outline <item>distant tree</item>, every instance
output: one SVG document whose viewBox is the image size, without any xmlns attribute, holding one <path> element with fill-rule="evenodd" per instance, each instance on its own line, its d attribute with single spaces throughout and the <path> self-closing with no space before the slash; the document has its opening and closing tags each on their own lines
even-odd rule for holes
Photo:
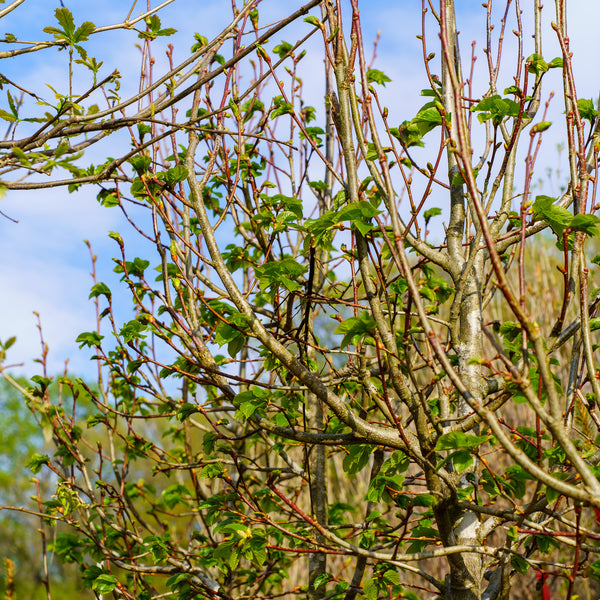
<svg viewBox="0 0 600 600">
<path fill-rule="evenodd" d="M 84 582 L 97 594 L 128 598 L 298 598 L 321 599 L 434 598 L 462 600 L 598 596 L 600 503 L 597 339 L 599 294 L 590 290 L 590 238 L 600 237 L 595 195 L 600 122 L 594 102 L 577 97 L 566 20 L 566 0 L 557 0 L 554 31 L 542 31 L 541 1 L 532 2 L 526 24 L 518 2 L 482 5 L 482 63 L 460 58 L 454 0 L 423 5 L 422 61 L 428 83 L 424 104 L 411 119 L 392 124 L 377 92 L 383 85 L 403 87 L 371 63 L 361 27 L 358 0 L 311 2 L 275 24 L 264 25 L 258 1 L 235 7 L 233 25 L 210 43 L 199 35 L 188 60 L 160 78 L 143 69 L 140 95 L 89 114 L 85 93 L 69 91 L 32 138 L 5 142 L 7 168 L 34 170 L 120 127 L 128 127 L 132 150 L 88 170 L 68 160 L 74 178 L 47 185 L 104 181 L 97 198 L 108 207 L 118 205 L 130 218 L 134 230 L 153 245 L 153 257 L 131 255 L 132 233 L 110 233 L 118 248 L 116 271 L 134 303 L 135 316 L 121 324 L 112 309 L 117 293 L 96 279 L 90 292 L 98 308 L 98 329 L 78 336 L 80 347 L 93 349 L 100 373 L 96 390 L 76 378 L 61 377 L 61 404 L 48 397 L 49 377 L 38 377 L 25 395 L 31 408 L 51 426 L 57 452 L 32 455 L 31 470 L 51 469 L 57 479 L 55 496 L 43 506 L 49 519 L 69 526 L 49 547 L 63 561 L 80 565 Z M 563 75 L 564 118 L 554 124 L 567 142 L 569 167 L 564 195 L 557 197 L 534 193 L 534 172 L 547 128 L 549 92 L 542 86 L 553 68 Z M 304 100 L 305 78 L 316 79 L 314 68 L 303 68 L 307 42 L 323 59 L 324 102 L 314 107 Z M 66 10 L 59 12 L 58 44 L 82 56 Z M 170 31 L 149 15 L 144 33 L 144 65 L 152 65 L 152 40 Z M 563 54 L 555 58 L 542 55 L 542 36 L 557 36 Z M 77 407 L 82 401 L 95 407 L 83 427 Z M 559 250 L 539 269 L 551 235 Z M 4 184 L 10 188 L 40 186 L 34 179 Z M 299 41 L 278 41 L 282 29 Z M 517 40 L 507 55 L 509 30 Z M 560 277 L 547 273 L 558 262 Z"/>
<path fill-rule="evenodd" d="M 45 442 L 42 430 L 17 389 L 4 380 L 0 380 L 0 437 L 2 441 L 2 452 L 0 456 L 0 505 L 4 510 L 0 511 L 0 593 L 4 599 L 27 598 L 36 599 L 47 598 L 47 583 L 52 586 L 55 600 L 65 599 L 77 594 L 82 597 L 94 597 L 89 593 L 82 596 L 79 570 L 73 565 L 62 565 L 55 556 L 46 557 L 46 561 L 40 560 L 40 547 L 44 541 L 52 541 L 52 536 L 65 528 L 57 527 L 42 533 L 44 523 L 43 514 L 33 515 L 32 510 L 39 505 L 32 497 L 48 497 L 57 483 L 50 470 L 46 470 L 36 478 L 32 477 L 27 465 L 32 453 L 52 449 L 51 441 Z M 28 381 L 22 377 L 14 381 L 19 386 L 29 386 Z M 43 539 L 47 532 L 49 538 Z"/>
</svg>

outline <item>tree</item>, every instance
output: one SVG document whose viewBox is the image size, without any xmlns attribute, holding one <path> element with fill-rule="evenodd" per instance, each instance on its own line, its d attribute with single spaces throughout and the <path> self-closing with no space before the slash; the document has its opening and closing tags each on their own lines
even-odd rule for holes
<svg viewBox="0 0 600 600">
<path fill-rule="evenodd" d="M 131 150 L 99 167 L 86 169 L 69 160 L 73 177 L 51 185 L 102 182 L 98 201 L 129 213 L 134 230 L 153 245 L 152 257 L 130 255 L 131 234 L 110 233 L 118 246 L 117 271 L 135 306 L 134 318 L 120 324 L 112 307 L 117 293 L 95 279 L 90 296 L 97 304 L 98 329 L 79 335 L 80 348 L 92 347 L 99 370 L 98 390 L 75 378 L 61 377 L 62 403 L 49 402 L 47 376 L 24 392 L 32 408 L 52 424 L 57 453 L 31 457 L 32 470 L 51 469 L 58 479 L 55 497 L 44 505 L 49 518 L 70 526 L 51 546 L 60 559 L 80 565 L 84 581 L 97 593 L 132 598 L 275 598 L 417 598 L 506 599 L 537 586 L 539 596 L 597 594 L 600 571 L 596 527 L 600 517 L 596 344 L 598 295 L 589 286 L 590 238 L 600 237 L 595 202 L 599 114 L 592 100 L 577 98 L 566 24 L 566 1 L 556 0 L 553 32 L 542 30 L 540 1 L 534 2 L 530 31 L 517 4 L 484 5 L 486 81 L 460 59 L 454 0 L 423 5 L 422 57 L 429 87 L 421 92 L 427 101 L 413 118 L 394 127 L 377 91 L 391 80 L 367 58 L 357 1 L 311 2 L 264 30 L 258 2 L 235 8 L 231 26 L 210 43 L 199 36 L 189 59 L 153 83 L 149 69 L 143 72 L 141 106 L 132 116 L 117 116 L 124 103 L 84 116 L 84 95 L 69 94 L 32 137 L 4 142 L 10 167 L 29 169 L 49 156 L 37 149 L 52 139 L 63 140 L 49 155 L 85 146 L 114 128 L 130 128 Z M 569 174 L 561 197 L 536 194 L 534 172 L 547 128 L 549 93 L 542 86 L 554 69 L 562 74 L 565 115 L 556 123 L 568 144 Z M 316 107 L 303 101 L 305 44 L 318 38 L 323 62 L 324 102 Z M 527 253 L 549 251 L 548 235 L 555 237 L 563 289 L 548 299 L 529 283 L 555 282 Z M 58 43 L 86 60 L 66 12 L 59 11 Z M 153 16 L 146 16 L 145 60 L 152 61 L 152 40 L 166 32 Z M 542 34 L 556 36 L 563 56 L 542 55 Z M 514 26 L 517 43 L 512 59 L 504 51 L 504 32 Z M 83 428 L 77 406 L 85 400 L 96 408 Z M 5 183 L 7 188 L 40 187 L 34 181 Z M 298 42 L 274 41 L 285 28 Z M 89 443 L 93 430 L 103 431 L 103 443 Z M 73 137 L 93 134 L 76 145 Z"/>
<path fill-rule="evenodd" d="M 6 510 L 0 513 L 0 593 L 7 598 L 46 598 L 46 580 L 53 586 L 53 597 L 58 600 L 74 596 L 82 597 L 77 566 L 61 564 L 55 557 L 47 557 L 46 561 L 40 561 L 40 536 L 31 533 L 39 529 L 43 530 L 43 513 L 34 516 L 29 510 L 13 511 Z M 3 450 L 0 462 L 0 505 L 4 508 L 11 507 L 25 507 L 33 489 L 39 498 L 50 496 L 57 482 L 49 469 L 38 475 L 33 486 L 30 478 L 22 474 L 28 473 L 27 464 L 31 455 L 37 451 L 52 451 L 52 444 L 44 442 L 43 431 L 50 433 L 50 427 L 41 428 L 23 401 L 23 396 L 3 379 L 0 383 L 0 432 L 3 442 Z M 47 532 L 49 541 L 63 528 L 59 526 Z M 26 379 L 20 379 L 15 382 L 21 386 L 30 385 Z M 51 392 L 54 397 L 56 389 Z"/>
</svg>

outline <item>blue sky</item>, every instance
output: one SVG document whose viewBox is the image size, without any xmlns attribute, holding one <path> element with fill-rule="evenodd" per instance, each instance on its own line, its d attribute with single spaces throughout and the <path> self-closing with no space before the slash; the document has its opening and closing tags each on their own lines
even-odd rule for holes
<svg viewBox="0 0 600 600">
<path fill-rule="evenodd" d="M 39 312 L 46 340 L 50 346 L 50 370 L 56 372 L 61 370 L 67 357 L 72 372 L 92 376 L 93 370 L 88 353 L 78 350 L 74 340 L 80 332 L 94 329 L 94 306 L 87 300 L 91 284 L 89 255 L 83 240 L 88 239 L 98 256 L 99 279 L 115 289 L 117 278 L 112 271 L 117 247 L 107 236 L 108 230 L 116 230 L 131 238 L 131 249 L 142 254 L 148 251 L 123 220 L 119 210 L 99 207 L 92 188 L 69 195 L 63 188 L 38 192 L 11 192 L 0 201 L 0 209 L 19 223 L 0 218 L 0 340 L 14 335 L 18 338 L 9 355 L 9 363 L 25 363 L 16 371 L 33 374 L 38 368 L 33 361 L 39 354 L 39 339 L 33 310 Z M 373 40 L 379 29 L 381 33 L 376 66 L 393 79 L 380 92 L 384 103 L 398 123 L 412 117 L 423 101 L 418 91 L 426 85 L 417 36 L 420 32 L 420 3 L 415 0 L 365 1 L 360 5 L 366 40 Z M 569 25 L 579 97 L 597 97 L 600 84 L 597 24 L 600 20 L 600 2 L 569 1 Z M 185 57 L 196 31 L 210 38 L 228 21 L 230 3 L 223 0 L 177 0 L 161 14 L 163 26 L 178 28 L 178 33 L 166 41 L 174 44 L 177 58 Z M 0 60 L 0 72 L 50 97 L 49 90 L 42 84 L 63 85 L 67 76 L 66 53 L 51 50 L 25 57 Z M 123 76 L 123 96 L 136 87 L 140 60 L 135 32 L 113 32 L 93 38 L 87 46 L 89 53 L 104 61 L 103 75 L 118 67 Z M 8 31 L 28 40 L 48 39 L 42 27 L 53 24 L 53 11 L 60 3 L 47 0 L 27 0 L 18 9 L 0 21 L 0 38 Z M 470 55 L 470 40 L 478 38 L 478 69 L 484 68 L 481 34 L 485 25 L 485 12 L 479 1 L 457 0 L 463 59 Z M 130 8 L 121 0 L 104 0 L 100 3 L 64 0 L 65 5 L 74 13 L 76 24 L 88 19 L 99 26 L 120 22 Z M 321 56 L 314 51 L 306 59 L 305 89 L 316 106 L 321 107 Z M 546 35 L 543 54 L 548 60 L 560 54 L 548 23 L 554 19 L 552 3 L 547 2 L 544 20 Z M 266 22 L 302 3 L 262 0 L 261 10 Z M 129 299 L 117 299 L 119 313 L 126 319 L 130 309 Z M 561 118 L 560 96 L 553 100 L 551 120 Z M 541 158 L 540 165 L 556 167 L 555 153 Z M 560 77 L 558 69 L 544 94 L 552 87 L 560 88 Z M 145 9 L 146 2 L 138 2 L 133 16 Z M 430 51 L 438 51 L 436 38 L 429 39 Z M 0 90 L 0 107 L 5 107 L 5 92 Z M 100 151 L 92 151 L 92 160 L 100 161 Z M 310 76 L 313 67 L 319 74 L 313 81 Z M 109 149 L 111 154 L 118 155 L 119 147 Z M 165 63 L 157 60 L 157 73 Z M 282 34 L 282 38 L 291 41 L 293 36 Z"/>
</svg>

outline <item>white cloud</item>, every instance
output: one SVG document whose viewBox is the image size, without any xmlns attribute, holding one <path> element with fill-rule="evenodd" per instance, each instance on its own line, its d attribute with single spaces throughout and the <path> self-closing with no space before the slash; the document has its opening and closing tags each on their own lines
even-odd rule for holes
<svg viewBox="0 0 600 600">
<path fill-rule="evenodd" d="M 45 337 L 51 348 L 51 365 L 54 370 L 59 369 L 66 358 L 71 356 L 74 363 L 81 362 L 73 348 L 77 333 L 94 328 L 94 307 L 87 299 L 92 282 L 90 275 L 91 261 L 83 240 L 87 239 L 96 247 L 112 251 L 106 240 L 106 231 L 117 227 L 120 221 L 118 209 L 110 210 L 99 206 L 90 191 L 69 196 L 64 189 L 54 189 L 43 192 L 11 193 L 0 203 L 0 209 L 19 222 L 14 223 L 4 218 L 0 219 L 0 290 L 0 339 L 4 340 L 16 334 L 18 339 L 8 358 L 20 362 L 25 360 L 27 369 L 31 371 L 31 361 L 41 353 L 34 311 L 40 312 Z M 105 258 L 101 262 L 103 269 L 110 266 L 110 262 Z"/>
<path fill-rule="evenodd" d="M 17 335 L 17 342 L 9 352 L 8 363 L 24 362 L 23 371 L 28 373 L 39 370 L 32 361 L 41 355 L 40 337 L 36 326 L 37 320 L 34 311 L 39 313 L 45 341 L 50 346 L 49 369 L 50 374 L 60 371 L 67 357 L 75 370 L 87 370 L 87 365 L 82 364 L 83 355 L 73 352 L 74 340 L 78 334 L 93 327 L 93 306 L 83 301 L 87 296 L 90 284 L 85 285 L 86 273 L 82 270 L 66 265 L 60 265 L 50 256 L 49 261 L 29 256 L 20 258 L 17 264 L 1 268 L 0 273 L 0 288 L 4 291 L 0 297 L 0 330 L 3 341 L 12 335 Z"/>
</svg>

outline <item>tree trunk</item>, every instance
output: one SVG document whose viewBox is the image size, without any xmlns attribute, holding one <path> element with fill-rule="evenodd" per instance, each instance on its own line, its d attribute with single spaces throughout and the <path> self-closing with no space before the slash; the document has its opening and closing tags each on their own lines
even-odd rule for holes
<svg viewBox="0 0 600 600">
<path fill-rule="evenodd" d="M 450 137 L 447 154 L 450 191 L 450 220 L 448 230 L 448 251 L 455 269 L 452 274 L 458 296 L 455 300 L 457 311 L 456 319 L 451 331 L 451 341 L 458 358 L 458 374 L 475 402 L 483 400 L 481 367 L 475 359 L 482 355 L 482 332 L 481 281 L 484 259 L 476 244 L 469 239 L 471 233 L 467 225 L 469 210 L 463 183 L 456 183 L 456 177 L 460 172 L 454 149 L 460 143 L 457 122 L 464 117 L 460 99 L 462 95 L 462 80 L 454 10 L 454 0 L 445 0 L 441 3 L 442 57 L 442 88 L 444 109 L 450 120 L 448 125 Z M 481 543 L 479 517 L 473 512 L 459 508 L 457 496 L 451 494 L 436 506 L 435 513 L 443 545 L 477 545 Z M 463 600 L 480 600 L 484 566 L 482 558 L 477 554 L 463 553 L 449 557 L 450 573 L 446 598 L 459 598 Z M 464 417 L 471 413 L 471 408 L 461 396 L 458 401 L 458 417 Z M 468 487 L 467 474 L 476 472 L 478 467 L 475 463 L 457 482 L 457 487 Z"/>
</svg>

